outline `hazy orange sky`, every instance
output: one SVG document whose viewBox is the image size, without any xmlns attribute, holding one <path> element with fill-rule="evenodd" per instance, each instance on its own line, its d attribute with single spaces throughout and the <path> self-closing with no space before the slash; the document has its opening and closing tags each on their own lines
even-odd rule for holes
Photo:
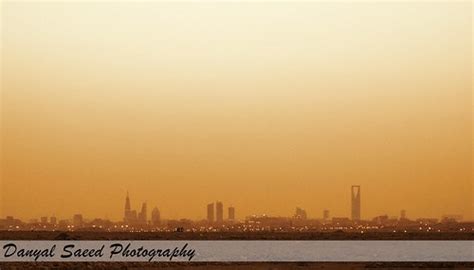
<svg viewBox="0 0 474 270">
<path fill-rule="evenodd" d="M 462 214 L 468 219 L 473 218 L 472 105 L 472 2 L 368 3 L 310 3 L 242 2 L 224 3 L 78 2 L 74 3 L 10 1 L 2 4 L 1 188 L 0 215 L 11 215 L 25 219 L 55 215 L 61 219 L 81 212 L 86 218 L 105 217 L 115 220 L 122 219 L 126 190 L 130 192 L 132 207 L 138 209 L 142 201 L 147 201 L 150 209 L 158 205 L 164 218 L 205 218 L 206 203 L 218 200 L 235 207 L 238 219 L 253 214 L 291 216 L 296 206 L 306 209 L 310 218 L 321 218 L 323 209 L 329 209 L 332 216 L 350 216 L 350 185 L 361 184 L 362 219 L 384 214 L 398 217 L 400 209 L 406 209 L 408 217 L 439 217 L 443 214 Z"/>
</svg>

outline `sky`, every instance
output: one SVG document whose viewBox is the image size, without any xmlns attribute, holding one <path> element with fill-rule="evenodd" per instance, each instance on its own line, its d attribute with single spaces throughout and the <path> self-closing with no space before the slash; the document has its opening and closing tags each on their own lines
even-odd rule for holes
<svg viewBox="0 0 474 270">
<path fill-rule="evenodd" d="M 444 214 L 462 214 L 467 219 L 473 219 L 472 101 L 472 2 L 283 2 L 77 2 L 73 3 L 8 1 L 2 4 L 1 107 L 0 216 L 11 215 L 24 219 L 52 216 L 69 218 L 80 212 L 87 218 L 122 219 L 126 192 L 130 193 L 132 208 L 138 209 L 145 200 L 149 208 L 158 207 L 164 219 L 205 219 L 207 203 L 219 200 L 236 208 L 236 215 L 240 220 L 251 214 L 292 216 L 297 206 L 306 209 L 310 218 L 321 218 L 324 209 L 329 209 L 332 217 L 350 216 L 350 185 L 361 185 L 362 218 L 368 219 L 378 215 L 398 216 L 401 209 L 406 209 L 408 217 L 439 217 Z"/>
</svg>

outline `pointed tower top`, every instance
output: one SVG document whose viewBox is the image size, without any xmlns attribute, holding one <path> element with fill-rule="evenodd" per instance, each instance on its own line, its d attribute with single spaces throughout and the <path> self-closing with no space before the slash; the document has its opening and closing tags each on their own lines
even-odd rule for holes
<svg viewBox="0 0 474 270">
<path fill-rule="evenodd" d="M 131 209 L 129 195 L 128 191 L 127 190 L 127 194 L 125 202 L 125 212 L 130 211 Z"/>
</svg>

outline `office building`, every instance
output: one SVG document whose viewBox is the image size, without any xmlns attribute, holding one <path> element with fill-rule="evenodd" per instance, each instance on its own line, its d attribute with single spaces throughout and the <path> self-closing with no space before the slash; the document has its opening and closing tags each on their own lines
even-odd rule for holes
<svg viewBox="0 0 474 270">
<path fill-rule="evenodd" d="M 223 206 L 222 202 L 217 201 L 216 204 L 216 221 L 222 223 L 223 221 L 224 216 L 223 211 Z"/>
<path fill-rule="evenodd" d="M 361 197 L 360 186 L 356 185 L 353 185 L 351 188 L 351 217 L 353 221 L 357 221 L 361 219 Z"/>
<path fill-rule="evenodd" d="M 151 219 L 152 225 L 156 225 L 154 226 L 160 225 L 161 221 L 160 212 L 158 208 L 156 206 L 152 211 L 151 215 Z"/>
<path fill-rule="evenodd" d="M 214 221 L 214 203 L 211 203 L 207 205 L 207 220 L 209 223 L 213 223 Z"/>
</svg>

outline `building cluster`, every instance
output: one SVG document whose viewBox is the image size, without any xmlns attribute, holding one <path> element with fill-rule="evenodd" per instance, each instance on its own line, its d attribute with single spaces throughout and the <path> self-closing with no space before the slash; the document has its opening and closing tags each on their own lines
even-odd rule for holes
<svg viewBox="0 0 474 270">
<path fill-rule="evenodd" d="M 207 221 L 209 224 L 218 223 L 223 223 L 224 221 L 224 207 L 222 202 L 218 201 L 215 203 L 211 203 L 207 205 Z M 235 208 L 231 206 L 232 207 L 228 207 L 227 212 L 227 221 L 235 221 Z"/>
<path fill-rule="evenodd" d="M 297 206 L 294 217 L 296 219 L 307 220 L 307 214 L 305 210 L 298 207 Z"/>
<path fill-rule="evenodd" d="M 351 187 L 351 217 L 331 217 L 328 209 L 323 210 L 321 219 L 309 219 L 306 210 L 296 206 L 294 215 L 290 217 L 275 217 L 264 215 L 251 215 L 242 220 L 237 220 L 235 208 L 231 206 L 227 208 L 227 218 L 224 217 L 224 204 L 219 201 L 207 204 L 206 211 L 206 219 L 194 221 L 188 219 L 172 220 L 162 220 L 157 206 L 152 210 L 150 220 L 147 211 L 147 202 L 143 203 L 139 212 L 132 210 L 129 194 L 126 194 L 123 221 L 115 222 L 103 219 L 85 220 L 81 214 L 74 214 L 70 220 L 59 220 L 55 217 L 42 217 L 38 220 L 34 219 L 27 222 L 23 222 L 10 216 L 0 220 L 0 230 L 86 230 L 138 232 L 147 231 L 168 231 L 217 232 L 233 231 L 238 232 L 271 231 L 293 232 L 312 231 L 331 231 L 366 232 L 373 231 L 410 232 L 414 231 L 439 232 L 451 231 L 462 232 L 474 232 L 474 222 L 463 222 L 461 215 L 444 215 L 441 219 L 423 218 L 412 220 L 408 218 L 406 210 L 401 210 L 399 217 L 390 217 L 386 215 L 381 215 L 365 221 L 361 217 L 361 187 L 356 185 Z"/>
<path fill-rule="evenodd" d="M 156 207 L 152 210 L 151 215 L 151 221 L 148 220 L 147 207 L 147 202 L 142 203 L 141 211 L 138 214 L 136 210 L 132 210 L 129 195 L 127 191 L 127 195 L 125 201 L 124 216 L 123 220 L 126 225 L 146 225 L 150 223 L 156 226 L 160 224 L 160 210 Z"/>
</svg>

